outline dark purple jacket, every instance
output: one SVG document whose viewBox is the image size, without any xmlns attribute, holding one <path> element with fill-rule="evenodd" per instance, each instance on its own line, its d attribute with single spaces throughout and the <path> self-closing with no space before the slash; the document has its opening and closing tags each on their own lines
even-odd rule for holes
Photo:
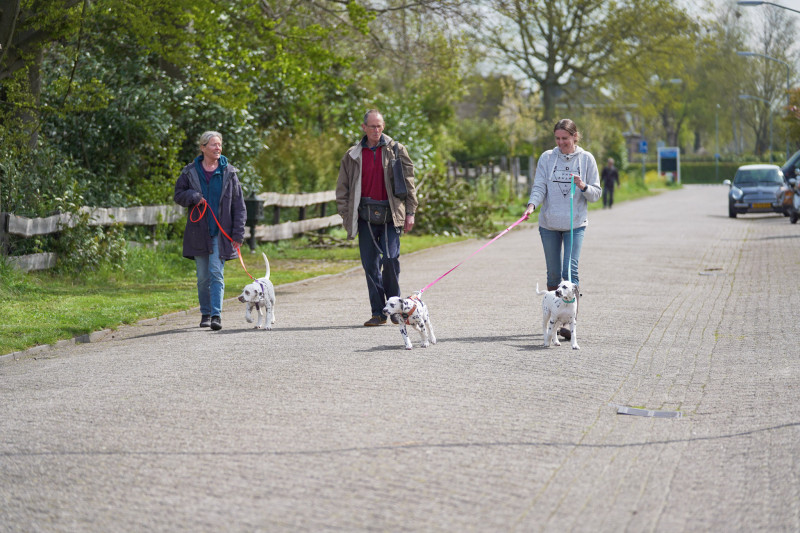
<svg viewBox="0 0 800 533">
<path fill-rule="evenodd" d="M 210 255 L 212 251 L 212 238 L 209 233 L 207 218 L 212 216 L 210 209 L 206 209 L 205 215 L 197 222 L 191 222 L 192 218 L 197 217 L 201 209 L 199 208 L 192 214 L 192 208 L 203 198 L 202 190 L 194 161 L 183 168 L 175 186 L 174 200 L 177 204 L 189 208 L 183 242 L 183 256 L 192 259 L 199 255 Z M 235 242 L 244 242 L 246 211 L 242 189 L 237 175 L 238 170 L 228 163 L 224 166 L 222 190 L 217 218 L 223 229 Z M 238 258 L 238 254 L 228 238 L 221 234 L 220 259 L 227 260 Z"/>
</svg>

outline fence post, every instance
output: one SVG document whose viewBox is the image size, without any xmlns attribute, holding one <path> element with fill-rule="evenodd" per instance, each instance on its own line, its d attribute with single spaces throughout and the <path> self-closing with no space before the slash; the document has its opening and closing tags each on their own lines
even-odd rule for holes
<svg viewBox="0 0 800 533">
<path fill-rule="evenodd" d="M 326 208 L 327 202 L 322 202 L 320 205 L 320 218 L 324 218 L 326 215 Z M 324 234 L 326 229 L 322 228 L 318 230 L 317 231 L 318 234 Z"/>
<path fill-rule="evenodd" d="M 7 256 L 8 254 L 8 243 L 7 232 L 8 218 L 8 213 L 0 212 L 0 255 Z"/>
</svg>

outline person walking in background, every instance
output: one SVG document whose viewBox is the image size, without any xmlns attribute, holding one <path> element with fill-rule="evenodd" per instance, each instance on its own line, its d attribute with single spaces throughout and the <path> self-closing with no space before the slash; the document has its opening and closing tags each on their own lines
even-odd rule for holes
<svg viewBox="0 0 800 533">
<path fill-rule="evenodd" d="M 213 330 L 222 329 L 221 312 L 224 293 L 224 261 L 238 258 L 238 249 L 244 240 L 246 213 L 243 193 L 238 177 L 238 171 L 222 154 L 222 134 L 208 130 L 201 135 L 198 144 L 200 153 L 194 161 L 183 168 L 175 186 L 174 199 L 176 203 L 189 209 L 183 240 L 183 256 L 195 260 L 198 293 L 201 315 L 200 327 L 209 327 Z M 203 199 L 207 204 L 204 216 L 193 216 L 193 207 L 198 206 L 195 211 L 203 212 Z M 219 226 L 230 238 L 225 237 Z"/>
<path fill-rule="evenodd" d="M 614 165 L 614 158 L 608 158 L 607 165 L 602 169 L 601 178 L 603 190 L 602 192 L 603 208 L 611 208 L 614 200 L 614 190 L 616 185 L 619 185 L 619 176 L 618 171 Z"/>
<path fill-rule="evenodd" d="M 525 215 L 531 215 L 537 207 L 541 206 L 539 218 L 539 231 L 545 255 L 548 291 L 556 290 L 561 280 L 569 279 L 579 286 L 579 275 L 578 266 L 583 239 L 588 220 L 588 203 L 599 200 L 602 191 L 596 161 L 592 154 L 578 146 L 581 136 L 574 122 L 569 119 L 562 119 L 553 127 L 556 147 L 543 153 L 538 160 L 536 172 Z M 561 328 L 559 334 L 566 339 L 571 338 L 568 328 Z M 573 179 L 575 187 L 574 201 L 570 198 Z"/>
<path fill-rule="evenodd" d="M 416 209 L 418 205 L 414 182 L 414 168 L 405 146 L 401 145 L 383 133 L 385 125 L 383 116 L 378 110 L 370 109 L 364 116 L 361 126 L 364 136 L 344 154 L 341 160 L 336 189 L 337 211 L 342 218 L 348 239 L 358 238 L 361 261 L 366 276 L 371 316 L 363 325 L 376 326 L 386 323 L 387 318 L 383 313 L 386 299 L 393 296 L 400 296 L 399 277 L 400 269 L 399 260 L 400 238 L 401 231 L 410 232 L 414 225 Z M 395 158 L 395 148 L 403 168 L 407 192 L 405 200 L 397 199 L 393 193 L 392 162 Z M 372 222 L 368 219 L 370 211 L 374 212 Z M 381 213 L 385 213 L 385 218 L 379 220 Z"/>
</svg>

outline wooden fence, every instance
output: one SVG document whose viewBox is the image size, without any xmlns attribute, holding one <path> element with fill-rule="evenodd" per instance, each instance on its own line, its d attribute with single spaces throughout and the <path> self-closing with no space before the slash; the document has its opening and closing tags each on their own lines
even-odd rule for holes
<svg viewBox="0 0 800 533">
<path fill-rule="evenodd" d="M 455 161 L 449 163 L 447 168 L 448 176 L 455 180 L 462 180 L 473 183 L 485 177 L 490 181 L 492 193 L 496 193 L 501 181 L 505 181 L 509 191 L 516 195 L 527 194 L 532 186 L 536 168 L 536 159 L 532 155 L 523 157 L 500 157 L 478 160 L 461 162 Z"/>
<path fill-rule="evenodd" d="M 256 196 L 263 203 L 263 207 L 273 207 L 272 225 L 256 225 L 246 228 L 245 238 L 250 239 L 252 233 L 256 240 L 262 242 L 284 240 L 303 233 L 340 225 L 343 219 L 337 214 L 326 216 L 326 204 L 335 200 L 335 190 L 322 192 L 296 194 L 262 193 Z M 80 212 L 89 214 L 89 226 L 107 226 L 115 224 L 149 226 L 180 221 L 186 214 L 186 209 L 177 205 L 161 205 L 124 208 L 101 208 L 81 207 Z M 9 213 L 0 213 L 0 253 L 6 254 L 6 234 L 26 238 L 55 233 L 65 228 L 75 227 L 80 217 L 72 214 L 61 214 L 43 218 L 28 218 Z M 56 264 L 56 253 L 40 253 L 20 256 L 8 256 L 9 262 L 24 271 L 48 269 Z M 298 220 L 280 223 L 281 208 L 299 208 Z M 318 218 L 305 219 L 307 208 L 314 205 L 320 205 L 320 214 Z"/>
</svg>

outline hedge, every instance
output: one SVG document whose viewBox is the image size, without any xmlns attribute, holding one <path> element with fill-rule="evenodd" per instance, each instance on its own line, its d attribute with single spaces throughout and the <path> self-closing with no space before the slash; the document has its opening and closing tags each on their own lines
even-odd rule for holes
<svg viewBox="0 0 800 533">
<path fill-rule="evenodd" d="M 684 184 L 719 184 L 726 179 L 732 179 L 737 169 L 742 165 L 748 163 L 736 162 L 719 162 L 719 174 L 718 178 L 715 162 L 711 161 L 701 162 L 686 162 L 682 161 L 680 165 L 681 169 L 681 182 Z M 641 164 L 638 165 L 634 162 L 629 165 L 628 172 L 641 172 Z M 657 164 L 653 163 L 646 163 L 645 167 L 647 171 L 657 171 Z"/>
</svg>

